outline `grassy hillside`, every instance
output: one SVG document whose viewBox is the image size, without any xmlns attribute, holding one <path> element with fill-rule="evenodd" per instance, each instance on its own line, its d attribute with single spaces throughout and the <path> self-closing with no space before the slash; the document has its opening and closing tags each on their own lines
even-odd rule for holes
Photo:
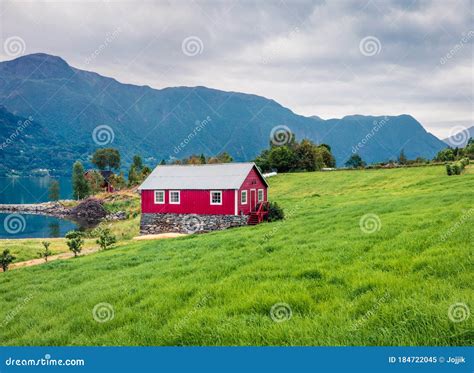
<svg viewBox="0 0 474 373">
<path fill-rule="evenodd" d="M 471 167 L 466 175 L 447 177 L 443 167 L 324 173 L 287 174 L 271 179 L 271 198 L 282 204 L 288 216 L 285 221 L 169 240 L 130 243 L 123 247 L 76 259 L 60 261 L 0 274 L 0 340 L 2 345 L 473 345 L 473 316 L 461 322 L 452 322 L 448 316 L 449 306 L 461 302 L 473 309 L 472 230 L 473 172 Z M 276 318 L 292 315 L 290 320 L 274 322 L 269 312 L 277 302 L 286 304 Z M 372 214 L 366 222 L 365 231 L 372 229 L 370 218 L 374 219 L 376 231 L 367 234 L 360 227 L 361 216 Z M 96 322 L 93 316 L 93 308 L 100 303 L 109 303 L 95 318 L 106 322 Z"/>
</svg>

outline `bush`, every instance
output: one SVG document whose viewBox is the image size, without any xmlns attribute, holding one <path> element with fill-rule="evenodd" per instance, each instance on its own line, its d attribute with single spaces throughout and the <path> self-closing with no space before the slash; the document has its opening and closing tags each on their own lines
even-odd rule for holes
<svg viewBox="0 0 474 373">
<path fill-rule="evenodd" d="M 271 202 L 270 201 L 268 210 L 267 221 L 271 222 L 284 219 L 284 212 L 282 208 L 275 202 Z"/>
<path fill-rule="evenodd" d="M 0 265 L 5 273 L 8 270 L 9 266 L 16 258 L 9 253 L 11 252 L 7 249 L 5 249 L 0 257 Z"/>
<path fill-rule="evenodd" d="M 453 172 L 451 164 L 446 164 L 446 169 L 448 177 L 449 176 L 453 175 Z"/>
<path fill-rule="evenodd" d="M 40 258 L 44 258 L 46 263 L 48 261 L 48 257 L 52 255 L 52 253 L 50 249 L 49 251 L 50 242 L 46 241 L 43 241 L 42 243 L 43 247 L 44 247 L 42 251 L 38 252 L 38 254 Z"/>
<path fill-rule="evenodd" d="M 77 254 L 81 252 L 84 242 L 83 237 L 83 233 L 79 231 L 69 231 L 65 236 L 67 240 L 66 242 L 69 248 L 74 254 L 76 258 Z"/>
<path fill-rule="evenodd" d="M 116 238 L 111 232 L 109 228 L 105 228 L 100 230 L 99 237 L 96 241 L 96 243 L 100 246 L 102 250 L 105 250 L 112 246 L 112 245 L 116 243 Z"/>
</svg>

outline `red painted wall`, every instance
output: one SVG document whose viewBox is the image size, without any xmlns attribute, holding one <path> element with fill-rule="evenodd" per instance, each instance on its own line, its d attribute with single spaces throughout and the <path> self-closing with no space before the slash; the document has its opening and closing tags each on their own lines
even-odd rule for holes
<svg viewBox="0 0 474 373">
<path fill-rule="evenodd" d="M 254 208 L 258 199 L 258 189 L 264 189 L 264 201 L 267 201 L 268 197 L 268 193 L 266 185 L 265 185 L 255 169 L 252 169 L 239 190 L 238 197 L 238 211 L 239 215 L 242 211 L 246 215 L 250 213 L 251 208 Z M 247 204 L 241 204 L 241 190 L 247 190 Z M 255 188 L 255 200 L 251 200 L 251 190 Z"/>
<path fill-rule="evenodd" d="M 210 190 L 181 190 L 180 197 L 180 204 L 169 204 L 169 190 L 165 190 L 165 204 L 154 204 L 154 190 L 142 190 L 141 195 L 141 205 L 143 213 L 168 213 L 191 214 L 201 214 L 205 215 L 216 214 L 224 214 L 233 215 L 235 212 L 235 190 L 222 190 L 222 205 L 210 205 Z"/>
</svg>

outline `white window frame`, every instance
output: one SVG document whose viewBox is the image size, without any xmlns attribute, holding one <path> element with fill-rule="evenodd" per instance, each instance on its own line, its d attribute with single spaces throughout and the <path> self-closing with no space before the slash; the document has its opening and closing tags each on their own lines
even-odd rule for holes
<svg viewBox="0 0 474 373">
<path fill-rule="evenodd" d="M 155 190 L 154 193 L 154 203 L 157 204 L 165 204 L 165 191 L 163 190 Z M 163 198 L 162 202 L 158 201 L 157 200 L 157 194 L 160 193 L 162 194 L 162 200 Z"/>
<path fill-rule="evenodd" d="M 240 203 L 243 205 L 247 205 L 248 203 L 248 191 L 246 190 L 242 190 L 241 193 L 240 199 Z M 245 201 L 243 201 L 243 197 L 245 194 Z"/>
<path fill-rule="evenodd" d="M 263 202 L 264 200 L 265 195 L 264 194 L 264 189 L 258 189 L 257 194 L 257 203 L 259 202 Z M 262 197 L 260 200 L 260 191 L 262 193 Z"/>
<path fill-rule="evenodd" d="M 222 205 L 223 199 L 222 191 L 216 190 L 211 190 L 210 193 L 210 205 Z M 218 193 L 220 196 L 220 202 L 218 203 L 213 203 L 213 198 L 212 200 L 213 193 Z"/>
<path fill-rule="evenodd" d="M 169 193 L 169 204 L 180 204 L 180 191 L 178 190 L 170 190 Z M 178 200 L 177 202 L 173 202 L 172 198 L 171 197 L 172 193 L 178 193 Z"/>
</svg>

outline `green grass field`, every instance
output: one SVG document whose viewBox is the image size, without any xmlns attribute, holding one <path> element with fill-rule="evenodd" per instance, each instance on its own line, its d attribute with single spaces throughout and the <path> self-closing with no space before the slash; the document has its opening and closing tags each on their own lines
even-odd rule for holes
<svg viewBox="0 0 474 373">
<path fill-rule="evenodd" d="M 118 248 L 79 258 L 0 273 L 0 342 L 4 345 L 473 345 L 473 316 L 467 317 L 465 311 L 474 309 L 472 258 L 473 253 L 474 177 L 472 166 L 465 175 L 447 177 L 443 167 L 291 174 L 271 178 L 270 198 L 283 206 L 288 218 L 284 221 L 168 240 L 132 242 Z M 361 217 L 373 213 L 363 220 L 364 230 L 360 226 Z"/>
</svg>

